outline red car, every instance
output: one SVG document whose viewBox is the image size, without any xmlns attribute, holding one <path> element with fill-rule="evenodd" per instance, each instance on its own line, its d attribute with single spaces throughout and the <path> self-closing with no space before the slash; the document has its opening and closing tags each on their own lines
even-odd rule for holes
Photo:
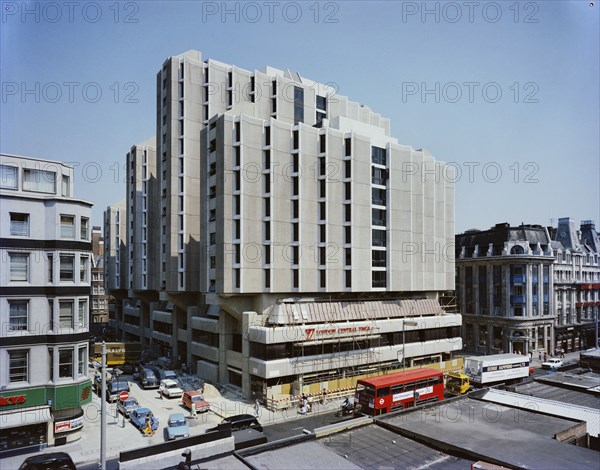
<svg viewBox="0 0 600 470">
<path fill-rule="evenodd" d="M 193 404 L 197 412 L 206 412 L 210 410 L 210 405 L 203 397 L 198 391 L 188 391 L 183 394 L 182 402 L 185 407 L 191 410 Z"/>
</svg>

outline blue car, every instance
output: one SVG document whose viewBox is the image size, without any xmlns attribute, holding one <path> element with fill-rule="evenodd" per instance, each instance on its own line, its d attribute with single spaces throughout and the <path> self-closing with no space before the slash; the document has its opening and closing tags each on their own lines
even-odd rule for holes
<svg viewBox="0 0 600 470">
<path fill-rule="evenodd" d="M 137 428 L 142 432 L 144 432 L 146 425 L 147 418 L 152 418 L 152 431 L 157 431 L 159 423 L 157 418 L 153 416 L 151 410 L 147 408 L 140 407 L 132 411 L 130 415 L 130 419 L 133 425 Z"/>
<path fill-rule="evenodd" d="M 167 435 L 167 440 L 173 440 L 177 438 L 189 437 L 189 428 L 184 416 L 182 413 L 175 413 L 170 415 L 168 420 Z"/>
</svg>

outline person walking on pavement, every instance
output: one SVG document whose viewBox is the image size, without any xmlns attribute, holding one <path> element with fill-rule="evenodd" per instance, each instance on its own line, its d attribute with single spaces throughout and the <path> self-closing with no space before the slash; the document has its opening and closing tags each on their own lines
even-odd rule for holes
<svg viewBox="0 0 600 470">
<path fill-rule="evenodd" d="M 542 360 L 542 353 L 543 352 L 539 351 L 538 356 L 539 361 L 541 362 Z"/>
<path fill-rule="evenodd" d="M 547 354 L 545 351 L 544 354 L 543 359 L 545 363 L 547 360 Z"/>
<path fill-rule="evenodd" d="M 197 417 L 197 412 L 196 408 L 195 403 L 192 402 L 191 405 L 190 413 L 190 417 L 195 420 Z"/>
<path fill-rule="evenodd" d="M 260 404 L 258 399 L 256 399 L 254 406 L 255 416 L 258 417 L 260 412 Z"/>
</svg>

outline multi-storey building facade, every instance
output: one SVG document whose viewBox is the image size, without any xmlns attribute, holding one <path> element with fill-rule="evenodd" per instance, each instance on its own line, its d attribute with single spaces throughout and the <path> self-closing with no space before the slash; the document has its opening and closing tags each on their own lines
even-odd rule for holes
<svg viewBox="0 0 600 470">
<path fill-rule="evenodd" d="M 0 158 L 0 252 L 2 260 L 0 271 L 0 322 L 2 326 L 0 349 L 0 423 L 1 429 L 0 452 L 10 452 L 23 447 L 41 447 L 77 439 L 84 424 L 82 405 L 91 401 L 91 384 L 87 374 L 89 325 L 90 277 L 92 254 L 90 227 L 91 203 L 73 197 L 73 168 L 57 162 L 3 154 Z"/>
<path fill-rule="evenodd" d="M 102 228 L 95 225 L 92 229 L 92 254 L 91 281 L 90 326 L 90 332 L 94 335 L 100 335 L 106 332 L 109 325 L 108 298 L 104 284 L 104 242 Z"/>
<path fill-rule="evenodd" d="M 464 314 L 463 337 L 466 349 L 482 353 L 517 352 L 524 354 L 539 351 L 552 351 L 554 343 L 554 309 L 552 264 L 554 260 L 550 236 L 546 228 L 535 225 L 522 225 L 516 228 L 504 223 L 485 231 L 473 230 L 456 236 L 456 249 L 457 293 L 460 310 Z"/>
<path fill-rule="evenodd" d="M 555 241 L 553 245 L 555 254 L 554 275 L 556 318 L 555 334 L 556 338 L 556 349 L 568 352 L 594 347 L 596 330 L 595 324 L 600 308 L 600 245 L 597 232 L 592 221 L 583 221 L 578 232 L 573 220 L 569 218 L 560 218 L 553 237 Z"/>
<path fill-rule="evenodd" d="M 408 365 L 426 362 L 442 363 L 462 347 L 459 332 L 461 315 L 445 313 L 438 304 L 438 293 L 454 289 L 453 253 L 442 253 L 452 242 L 454 222 L 454 189 L 449 167 L 435 161 L 427 151 L 411 149 L 390 136 L 389 120 L 327 87 L 290 72 L 267 67 L 264 71 L 249 71 L 211 60 L 203 61 L 200 52 L 191 51 L 168 59 L 157 75 L 157 117 L 156 174 L 159 181 L 157 295 L 134 288 L 123 307 L 123 330 L 125 339 L 142 338 L 146 345 L 189 365 L 207 380 L 240 386 L 245 393 L 263 397 L 301 389 L 311 383 L 318 390 L 362 373 L 397 368 L 402 356 Z"/>
<path fill-rule="evenodd" d="M 553 353 L 559 350 L 571 351 L 594 346 L 595 320 L 598 316 L 600 268 L 598 250 L 598 235 L 591 221 L 583 222 L 580 233 L 576 231 L 572 219 L 560 219 L 558 228 L 545 228 L 538 225 L 522 225 L 516 228 L 504 223 L 485 231 L 473 230 L 456 236 L 456 249 L 457 291 L 460 308 L 464 318 L 463 337 L 467 350 L 483 353 L 511 352 L 530 353 Z"/>
<path fill-rule="evenodd" d="M 108 295 L 109 324 L 118 334 L 120 322 L 122 318 L 122 301 L 127 295 L 126 281 L 128 270 L 127 255 L 125 246 L 126 226 L 126 201 L 123 200 L 108 207 L 104 212 L 104 282 L 105 290 Z"/>
</svg>

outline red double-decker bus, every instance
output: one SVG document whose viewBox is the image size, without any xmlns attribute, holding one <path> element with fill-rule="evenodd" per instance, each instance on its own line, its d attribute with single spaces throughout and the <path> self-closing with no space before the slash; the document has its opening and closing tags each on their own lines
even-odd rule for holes
<svg viewBox="0 0 600 470">
<path fill-rule="evenodd" d="M 444 400 L 444 387 L 443 372 L 433 369 L 421 368 L 408 371 L 358 380 L 355 393 L 355 413 L 360 413 L 371 416 L 375 416 L 431 402 Z"/>
</svg>

